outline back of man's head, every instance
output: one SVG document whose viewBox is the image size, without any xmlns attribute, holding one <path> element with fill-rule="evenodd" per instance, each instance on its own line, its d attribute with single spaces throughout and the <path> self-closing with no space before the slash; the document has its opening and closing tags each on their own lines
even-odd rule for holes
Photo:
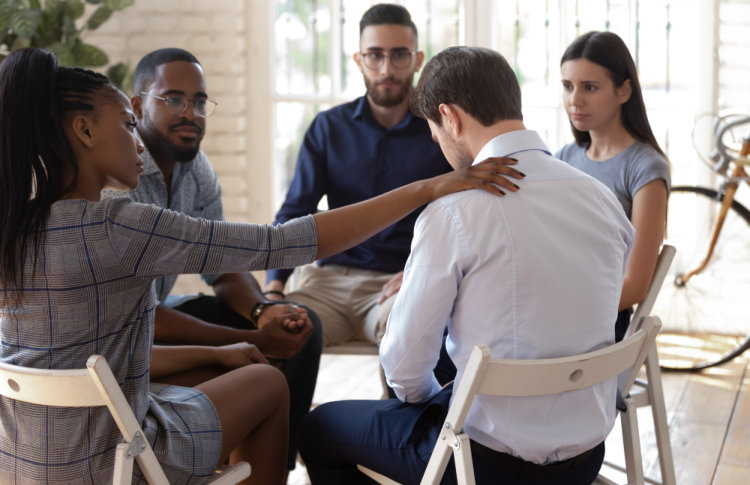
<svg viewBox="0 0 750 485">
<path fill-rule="evenodd" d="M 416 115 L 441 125 L 439 104 L 455 104 L 486 127 L 503 120 L 522 120 L 521 99 L 520 87 L 514 72 L 504 57 L 495 51 L 486 48 L 457 46 L 447 48 L 433 57 L 423 69 L 417 85 L 411 95 L 411 110 Z"/>
<path fill-rule="evenodd" d="M 399 25 L 409 27 L 413 30 L 415 37 L 417 37 L 417 29 L 407 9 L 400 5 L 392 4 L 375 4 L 364 13 L 360 21 L 360 36 L 367 26 L 386 25 Z"/>
<path fill-rule="evenodd" d="M 153 82 L 156 69 L 160 65 L 172 62 L 181 61 L 190 62 L 200 65 L 200 63 L 194 55 L 185 50 L 177 48 L 163 48 L 151 52 L 143 57 L 137 65 L 134 76 L 133 94 L 137 94 L 148 89 Z"/>
</svg>

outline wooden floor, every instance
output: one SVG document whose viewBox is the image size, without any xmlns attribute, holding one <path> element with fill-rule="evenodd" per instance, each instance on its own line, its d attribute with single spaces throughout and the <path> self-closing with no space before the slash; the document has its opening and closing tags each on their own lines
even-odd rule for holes
<svg viewBox="0 0 750 485">
<path fill-rule="evenodd" d="M 748 371 L 750 356 L 749 350 L 745 355 L 719 367 L 711 368 L 699 373 L 663 372 L 663 382 L 677 481 L 678 485 L 737 485 L 750 484 L 750 375 Z M 376 356 L 362 356 L 323 355 L 314 405 L 333 400 L 346 399 L 378 399 L 381 392 Z M 732 337 L 708 336 L 686 336 L 667 334 L 659 337 L 659 354 L 663 363 L 678 358 L 700 358 L 705 353 L 724 353 L 738 340 Z M 638 415 L 646 476 L 659 481 L 660 475 L 650 408 L 641 408 Z M 606 443 L 608 460 L 621 466 L 624 462 L 619 421 Z M 288 485 L 307 485 L 309 481 L 303 466 L 299 465 L 290 475 Z M 619 483 L 625 483 L 624 474 L 605 466 L 601 472 Z"/>
</svg>

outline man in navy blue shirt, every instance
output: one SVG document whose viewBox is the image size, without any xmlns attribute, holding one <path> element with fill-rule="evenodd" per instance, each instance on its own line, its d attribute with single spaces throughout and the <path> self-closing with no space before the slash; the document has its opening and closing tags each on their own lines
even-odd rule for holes
<svg viewBox="0 0 750 485">
<path fill-rule="evenodd" d="M 307 131 L 299 155 L 295 174 L 285 200 L 276 217 L 275 223 L 316 212 L 319 201 L 326 195 L 329 208 L 336 208 L 373 197 L 405 184 L 452 170 L 438 146 L 433 140 L 426 122 L 409 111 L 409 98 L 415 73 L 422 65 L 424 53 L 417 50 L 417 31 L 408 11 L 399 5 L 378 4 L 366 11 L 360 22 L 360 51 L 354 54 L 354 59 L 363 75 L 367 91 L 365 96 L 318 114 Z M 282 293 L 292 270 L 268 271 L 266 293 L 267 298 L 292 299 L 313 309 L 322 320 L 324 345 L 365 338 L 376 344 L 380 343 L 395 295 L 400 287 L 403 267 L 409 254 L 414 223 L 420 211 L 417 211 L 354 248 L 297 270 L 291 294 Z"/>
</svg>

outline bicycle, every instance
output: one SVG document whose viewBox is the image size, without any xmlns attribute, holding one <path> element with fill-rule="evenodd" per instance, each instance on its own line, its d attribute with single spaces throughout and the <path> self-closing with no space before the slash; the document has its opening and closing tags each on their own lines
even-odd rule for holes
<svg viewBox="0 0 750 485">
<path fill-rule="evenodd" d="M 704 160 L 723 180 L 716 189 L 703 186 L 673 186 L 669 198 L 666 238 L 677 250 L 675 259 L 652 311 L 665 322 L 665 327 L 679 326 L 687 330 L 713 328 L 712 332 L 721 333 L 725 321 L 750 331 L 750 313 L 741 298 L 750 298 L 750 258 L 747 250 L 750 243 L 750 211 L 735 198 L 741 182 L 750 183 L 746 168 L 750 163 L 750 135 L 737 136 L 744 127 L 750 132 L 750 112 L 725 111 L 714 118 L 713 129 L 716 147 L 708 161 Z M 667 369 L 695 371 L 722 364 L 740 355 L 750 347 L 750 332 L 727 353 L 716 352 L 696 362 L 693 356 L 685 356 L 688 360 L 662 360 L 662 367 Z"/>
</svg>

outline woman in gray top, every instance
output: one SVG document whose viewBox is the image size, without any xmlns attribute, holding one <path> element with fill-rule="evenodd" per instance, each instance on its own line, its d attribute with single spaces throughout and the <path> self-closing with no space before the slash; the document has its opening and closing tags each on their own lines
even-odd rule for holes
<svg viewBox="0 0 750 485">
<path fill-rule="evenodd" d="M 670 177 L 669 165 L 652 132 L 647 116 L 635 65 L 625 43 L 616 34 L 609 32 L 589 32 L 576 39 L 564 52 L 561 61 L 563 100 L 576 142 L 562 148 L 555 156 L 598 179 L 613 190 L 637 232 L 626 271 L 616 328 L 616 339 L 620 340 L 626 331 L 631 312 L 631 307 L 644 299 L 650 283 L 664 234 Z"/>
<path fill-rule="evenodd" d="M 143 165 L 138 153 L 144 150 L 135 133 L 135 120 L 128 99 L 102 75 L 77 68 L 59 67 L 53 54 L 32 47 L 12 53 L 0 65 L 0 286 L 0 361 L 29 367 L 62 369 L 83 367 L 91 353 L 105 356 L 171 483 L 198 483 L 224 461 L 248 460 L 253 466 L 251 483 L 282 484 L 285 473 L 288 391 L 282 374 L 268 364 L 243 365 L 263 359 L 251 345 L 229 350 L 233 361 L 220 360 L 196 349 L 166 349 L 170 357 L 152 357 L 153 321 L 156 302 L 152 281 L 157 276 L 182 273 L 245 271 L 305 264 L 355 245 L 418 207 L 448 193 L 477 187 L 501 195 L 492 183 L 514 189 L 499 173 L 518 177 L 509 160 L 495 160 L 480 167 L 410 184 L 371 201 L 291 221 L 278 227 L 202 220 L 123 198 L 99 200 L 103 187 L 135 189 Z M 38 406 L 0 398 L 0 483 L 97 484 L 110 482 L 115 448 L 121 437 L 105 408 L 77 409 Z M 191 388 L 150 384 L 150 374 L 170 374 L 218 363 L 234 369 Z"/>
</svg>

